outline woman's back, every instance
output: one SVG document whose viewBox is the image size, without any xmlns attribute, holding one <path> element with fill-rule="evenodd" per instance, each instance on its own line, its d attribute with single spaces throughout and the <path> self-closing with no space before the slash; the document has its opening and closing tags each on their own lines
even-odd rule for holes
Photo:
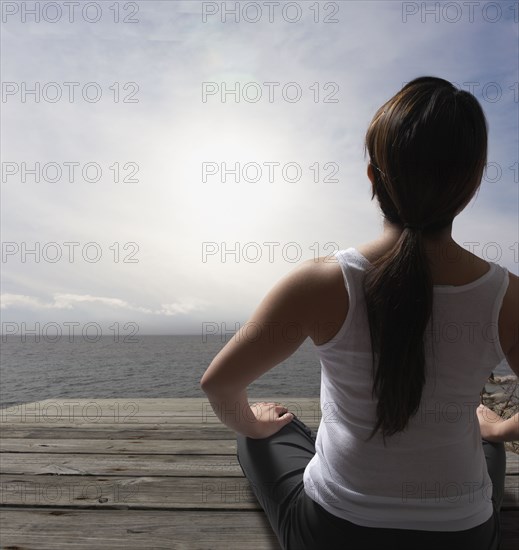
<svg viewBox="0 0 519 550">
<path fill-rule="evenodd" d="M 384 441 L 380 434 L 371 440 L 369 435 L 376 418 L 376 401 L 372 399 L 371 345 L 363 289 L 365 271 L 383 248 L 380 242 L 342 251 L 338 255 L 340 266 L 322 263 L 322 270 L 340 272 L 340 278 L 323 277 L 328 283 L 321 287 L 322 302 L 329 305 L 329 316 L 318 319 L 321 326 L 340 326 L 340 330 L 325 342 L 316 343 L 322 366 L 321 404 L 323 415 L 316 443 L 316 454 L 305 471 L 305 489 L 309 495 L 331 513 L 358 524 L 373 527 L 408 528 L 436 530 L 466 530 L 487 520 L 493 512 L 490 498 L 492 491 L 481 446 L 475 410 L 479 404 L 479 393 L 490 373 L 505 356 L 496 332 L 500 304 L 509 286 L 508 271 L 496 264 L 473 260 L 467 256 L 457 262 L 450 262 L 451 274 L 437 261 L 433 277 L 434 290 L 433 319 L 426 332 L 426 378 L 419 409 L 409 422 L 407 428 Z M 324 296 L 335 291 L 335 304 Z"/>
</svg>

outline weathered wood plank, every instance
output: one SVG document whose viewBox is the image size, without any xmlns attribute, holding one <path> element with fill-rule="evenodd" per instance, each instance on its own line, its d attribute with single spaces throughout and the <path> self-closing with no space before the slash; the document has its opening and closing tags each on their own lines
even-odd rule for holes
<svg viewBox="0 0 519 550">
<path fill-rule="evenodd" d="M 503 501 L 503 509 L 508 509 L 519 510 L 519 476 L 509 476 L 507 475 L 505 479 L 505 489 Z"/>
<path fill-rule="evenodd" d="M 51 420 L 47 419 L 36 419 L 32 418 L 21 421 L 17 420 L 13 421 L 7 420 L 0 422 L 0 430 L 7 428 L 18 428 L 22 429 L 26 427 L 34 428 L 37 427 L 62 428 L 73 427 L 79 427 L 87 429 L 91 427 L 104 427 L 149 428 L 150 426 L 165 427 L 175 427 L 178 425 L 196 426 L 201 424 L 210 426 L 220 424 L 220 420 L 216 418 L 206 418 L 190 416 L 178 416 L 176 417 L 161 418 L 147 417 L 139 417 L 135 419 L 116 421 L 110 418 L 105 417 L 89 420 L 79 418 L 70 420 L 66 419 Z"/>
<path fill-rule="evenodd" d="M 103 426 L 90 425 L 84 426 L 80 430 L 74 426 L 53 428 L 49 426 L 33 425 L 4 426 L 0 427 L 0 431 L 5 438 L 44 439 L 84 439 L 133 440 L 137 439 L 148 440 L 177 440 L 181 439 L 192 440 L 199 440 L 203 439 L 210 440 L 236 440 L 236 433 L 223 424 L 206 424 L 179 425 L 164 427 L 160 427 L 154 424 L 132 427 L 123 424 Z M 308 425 L 309 427 L 316 430 L 317 426 Z"/>
<path fill-rule="evenodd" d="M 172 476 L 168 477 L 150 476 L 121 477 L 116 475 L 94 476 L 86 476 L 70 474 L 60 475 L 28 475 L 4 474 L 0 477 L 0 503 L 7 505 L 47 506 L 100 507 L 106 508 L 117 507 L 160 509 L 191 509 L 195 508 L 218 509 L 230 509 L 257 508 L 258 506 L 247 479 L 243 477 L 211 476 L 189 477 Z M 517 478 L 506 477 L 503 509 L 519 509 L 517 505 L 518 493 Z"/>
<path fill-rule="evenodd" d="M 79 434 L 78 428 L 73 426 L 58 428 L 52 428 L 40 426 L 1 427 L 0 431 L 5 438 L 37 439 L 76 439 L 80 437 L 84 439 L 129 440 L 215 440 L 236 440 L 236 433 L 223 424 L 179 425 L 160 428 L 155 425 L 131 428 L 123 426 L 96 426 L 82 427 Z M 316 431 L 318 427 L 311 424 L 307 424 L 312 430 Z"/>
<path fill-rule="evenodd" d="M 203 454 L 226 455 L 236 455 L 236 443 L 234 439 L 220 440 L 170 440 L 108 440 L 104 439 L 96 440 L 70 439 L 40 439 L 0 438 L 0 452 L 20 453 L 24 452 L 52 454 L 57 453 L 82 454 L 184 454 L 197 455 Z"/>
<path fill-rule="evenodd" d="M 46 422 L 50 423 L 69 422 L 99 423 L 108 422 L 120 423 L 173 422 L 180 418 L 202 422 L 219 421 L 208 399 L 202 398 L 140 399 L 90 399 L 57 399 L 18 405 L 0 409 L 0 423 L 31 422 Z M 272 401 L 281 403 L 300 418 L 318 421 L 321 417 L 321 411 L 318 398 L 291 398 L 284 400 L 273 398 L 259 398 L 249 397 L 249 402 L 262 401 Z M 229 414 L 243 414 L 246 412 L 231 408 Z"/>
<path fill-rule="evenodd" d="M 0 458 L 1 473 L 8 474 L 19 474 L 42 475 L 49 474 L 70 475 L 99 475 L 140 476 L 146 475 L 165 476 L 188 476 L 192 477 L 207 476 L 243 476 L 242 471 L 235 456 L 206 454 L 202 455 L 168 454 L 155 455 L 149 454 L 142 455 L 112 454 L 79 454 L 75 455 L 54 453 L 50 455 L 38 453 L 1 453 Z"/>
<path fill-rule="evenodd" d="M 236 439 L 211 440 L 209 444 L 208 440 L 144 440 L 140 439 L 126 440 L 113 440 L 101 439 L 97 440 L 69 439 L 41 439 L 5 438 L 0 432 L 0 452 L 27 452 L 53 454 L 55 453 L 88 454 L 207 454 L 236 455 Z M 508 475 L 519 475 L 519 455 L 508 451 L 506 455 Z"/>
<path fill-rule="evenodd" d="M 166 475 L 185 476 L 224 475 L 229 476 L 242 475 L 235 453 L 217 454 L 212 454 L 212 445 L 206 442 L 204 451 L 196 454 L 182 453 L 169 453 L 153 454 L 143 453 L 129 454 L 122 452 L 117 454 L 73 453 L 15 453 L 1 452 L 0 457 L 0 466 L 3 473 L 43 475 L 42 474 L 116 475 Z M 516 464 L 512 461 L 507 466 L 507 473 L 511 484 L 515 478 L 519 488 L 519 477 Z"/>
<path fill-rule="evenodd" d="M 281 549 L 264 513 L 259 511 L 214 511 L 209 514 L 198 511 L 163 511 L 38 509 L 16 510 L 2 510 L 2 549 L 46 550 L 138 550 L 149 548 L 156 550 L 228 550 L 232 548 L 239 550 L 277 550 Z"/>
<path fill-rule="evenodd" d="M 164 426 L 182 424 L 186 425 L 209 424 L 217 424 L 221 421 L 214 415 L 204 414 L 202 412 L 188 415 L 173 415 L 165 417 L 151 416 L 120 417 L 116 419 L 107 416 L 77 417 L 42 417 L 28 416 L 23 418 L 15 417 L 7 417 L 0 422 L 1 430 L 5 426 L 10 426 L 31 425 L 29 426 L 45 425 L 53 427 L 66 427 L 70 426 L 87 427 L 94 425 L 106 426 L 147 426 L 151 425 Z M 311 417 L 308 421 L 315 421 Z M 228 413 L 231 416 L 232 411 Z M 302 420 L 306 423 L 307 420 Z"/>
<path fill-rule="evenodd" d="M 277 540 L 263 512 L 259 511 L 214 511 L 210 515 L 196 511 L 176 511 L 116 510 L 77 510 L 51 508 L 47 509 L 2 509 L 3 524 L 2 529 L 3 549 L 20 548 L 27 550 L 107 550 L 138 550 L 151 547 L 155 550 L 227 550 L 234 548 L 241 550 L 281 550 Z M 501 526 L 505 536 L 500 550 L 516 550 L 519 544 L 519 512 L 506 512 L 501 514 Z"/>
<path fill-rule="evenodd" d="M 82 419 L 49 421 L 44 419 L 40 421 L 34 421 L 12 422 L 10 421 L 0 422 L 0 431 L 2 432 L 7 429 L 23 430 L 43 428 L 56 429 L 74 428 L 82 430 L 103 429 L 119 430 L 123 429 L 168 430 L 172 430 L 178 428 L 185 428 L 196 430 L 202 427 L 210 427 L 219 426 L 222 422 L 217 418 L 190 417 L 184 416 L 176 418 L 165 418 L 159 419 L 148 417 L 141 417 L 137 422 L 114 422 L 113 419 L 103 417 L 92 421 Z M 319 427 L 319 421 L 313 418 L 297 417 L 313 429 Z"/>
<path fill-rule="evenodd" d="M 507 470 L 507 474 L 510 474 L 519 475 L 519 455 L 510 451 L 506 451 Z"/>
<path fill-rule="evenodd" d="M 0 412 L 10 413 L 18 413 L 22 410 L 32 410 L 44 408 L 48 406 L 55 407 L 57 403 L 65 408 L 65 403 L 70 409 L 74 404 L 81 407 L 93 402 L 105 411 L 107 415 L 112 415 L 115 405 L 121 410 L 133 411 L 136 404 L 138 411 L 154 411 L 160 414 L 168 414 L 172 412 L 187 412 L 199 409 L 202 402 L 209 403 L 206 396 L 200 391 L 200 397 L 188 398 L 189 397 L 170 398 L 59 398 L 19 404 L 1 408 Z M 319 397 L 304 397 L 292 396 L 288 397 L 270 396 L 256 396 L 248 394 L 249 402 L 261 401 L 288 404 L 297 404 L 303 407 L 313 407 L 313 403 L 319 403 Z"/>
<path fill-rule="evenodd" d="M 45 476 L 5 474 L 0 476 L 0 503 L 4 505 L 92 507 L 110 508 L 175 509 L 206 509 L 210 510 L 233 509 L 259 509 L 259 505 L 246 478 L 242 477 L 180 477 L 136 476 L 132 477 L 110 476 L 54 475 Z"/>
</svg>

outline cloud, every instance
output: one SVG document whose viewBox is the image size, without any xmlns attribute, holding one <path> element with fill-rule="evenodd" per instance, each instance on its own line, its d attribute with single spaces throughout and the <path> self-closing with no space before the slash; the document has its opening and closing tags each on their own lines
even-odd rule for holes
<svg viewBox="0 0 519 550">
<path fill-rule="evenodd" d="M 75 294 L 63 294 L 57 293 L 53 295 L 53 301 L 46 302 L 36 297 L 26 295 L 5 293 L 0 296 L 0 305 L 1 309 L 10 309 L 17 308 L 43 310 L 48 309 L 68 310 L 75 309 L 79 306 L 86 304 L 92 304 L 104 306 L 109 308 L 126 310 L 145 314 L 170 316 L 181 315 L 194 311 L 202 311 L 206 306 L 205 301 L 193 299 L 163 304 L 157 309 L 152 309 L 133 305 L 122 299 L 97 296 L 93 296 L 88 294 L 81 295 Z"/>
<path fill-rule="evenodd" d="M 5 293 L 0 296 L 0 309 L 16 308 L 18 307 L 32 309 L 41 309 L 52 308 L 56 306 L 53 304 L 47 304 L 43 303 L 40 299 L 30 296 L 18 294 Z"/>
<path fill-rule="evenodd" d="M 162 304 L 160 310 L 153 312 L 156 314 L 170 316 L 189 313 L 193 311 L 200 311 L 204 309 L 204 302 L 192 301 L 182 301 L 173 303 Z"/>
<path fill-rule="evenodd" d="M 134 311 L 139 311 L 143 313 L 151 313 L 151 309 L 135 306 L 134 306 L 123 300 L 117 298 L 113 298 L 94 296 L 88 294 L 84 295 L 70 294 L 55 294 L 53 307 L 60 309 L 64 308 L 69 309 L 73 308 L 76 305 L 92 303 L 96 303 L 102 305 L 112 308 L 129 310 Z"/>
</svg>

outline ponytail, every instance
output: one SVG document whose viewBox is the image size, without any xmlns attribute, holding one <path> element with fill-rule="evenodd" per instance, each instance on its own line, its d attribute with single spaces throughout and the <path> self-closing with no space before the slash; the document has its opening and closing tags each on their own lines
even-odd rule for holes
<svg viewBox="0 0 519 550">
<path fill-rule="evenodd" d="M 487 123 L 479 102 L 470 93 L 456 89 L 450 82 L 434 77 L 423 77 L 413 80 L 378 110 L 367 132 L 365 145 L 374 166 L 372 200 L 376 195 L 384 217 L 392 223 L 402 226 L 402 232 L 394 247 L 372 264 L 366 273 L 364 288 L 372 348 L 373 370 L 372 396 L 377 398 L 377 418 L 369 439 L 380 430 L 384 439 L 404 430 L 419 407 L 426 378 L 426 364 L 424 334 L 433 310 L 433 283 L 424 240 L 425 235 L 434 233 L 450 225 L 457 214 L 468 204 L 480 185 L 487 157 Z"/>
<path fill-rule="evenodd" d="M 378 367 L 374 372 L 373 394 L 378 396 L 377 411 L 377 421 L 371 435 L 372 437 L 381 427 L 384 438 L 406 428 L 409 418 L 415 414 L 420 404 L 422 389 L 425 382 L 425 356 L 422 336 L 432 312 L 432 284 L 430 270 L 424 248 L 422 231 L 406 228 L 402 233 L 394 248 L 387 254 L 373 263 L 373 269 L 366 274 L 365 285 L 365 292 L 372 347 L 379 357 Z"/>
</svg>

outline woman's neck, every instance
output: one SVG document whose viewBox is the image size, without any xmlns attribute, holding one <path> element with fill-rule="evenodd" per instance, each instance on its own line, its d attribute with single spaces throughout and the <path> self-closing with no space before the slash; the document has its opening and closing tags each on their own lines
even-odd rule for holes
<svg viewBox="0 0 519 550">
<path fill-rule="evenodd" d="M 462 285 L 476 279 L 488 270 L 488 264 L 483 260 L 456 243 L 451 237 L 452 225 L 434 234 L 424 234 L 423 239 L 426 253 L 429 263 L 434 284 L 445 285 Z M 376 239 L 355 248 L 372 263 L 391 250 L 398 241 L 402 233 L 402 227 L 384 220 L 383 233 Z"/>
<path fill-rule="evenodd" d="M 434 255 L 441 252 L 460 248 L 452 237 L 452 223 L 440 231 L 433 233 L 422 233 L 422 238 L 424 242 L 426 250 L 431 254 Z M 377 241 L 382 245 L 384 242 L 390 250 L 399 239 L 403 231 L 402 226 L 397 224 L 394 224 L 385 219 L 383 221 L 383 232 Z"/>
</svg>

